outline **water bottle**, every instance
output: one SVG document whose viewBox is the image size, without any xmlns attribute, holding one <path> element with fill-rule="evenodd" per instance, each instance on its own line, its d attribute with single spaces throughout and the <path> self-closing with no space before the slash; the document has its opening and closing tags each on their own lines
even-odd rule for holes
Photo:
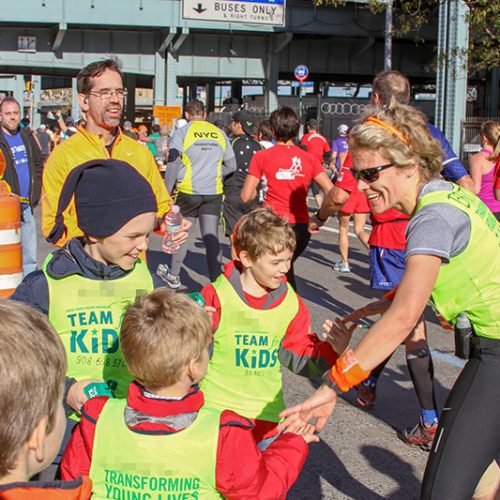
<svg viewBox="0 0 500 500">
<path fill-rule="evenodd" d="M 163 240 L 163 249 L 166 253 L 173 254 L 179 249 L 179 245 L 172 241 L 172 237 L 180 232 L 183 218 L 178 205 L 174 205 L 170 211 L 166 214 L 164 218 L 165 224 L 165 234 Z"/>
<path fill-rule="evenodd" d="M 460 358 L 465 359 L 469 359 L 471 338 L 473 332 L 473 328 L 466 312 L 461 312 L 458 316 L 454 329 L 455 333 L 455 355 Z"/>
</svg>

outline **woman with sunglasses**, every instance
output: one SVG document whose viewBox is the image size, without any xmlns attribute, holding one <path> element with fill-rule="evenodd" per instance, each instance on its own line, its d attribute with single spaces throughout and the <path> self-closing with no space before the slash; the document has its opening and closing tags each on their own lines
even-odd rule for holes
<svg viewBox="0 0 500 500">
<path fill-rule="evenodd" d="M 447 321 L 455 323 L 460 313 L 466 312 L 474 329 L 470 342 L 470 357 L 449 395 L 443 411 L 424 477 L 421 498 L 444 499 L 470 499 L 479 480 L 500 450 L 500 386 L 498 379 L 500 372 L 500 227 L 494 216 L 476 195 L 438 178 L 441 167 L 441 151 L 438 143 L 429 135 L 424 116 L 412 107 L 400 105 L 376 110 L 351 130 L 350 144 L 353 160 L 353 173 L 358 181 L 358 188 L 366 193 L 372 211 L 380 214 L 393 207 L 411 216 L 407 234 L 407 255 L 406 270 L 390 307 L 354 348 L 346 351 L 325 375 L 323 385 L 305 402 L 282 413 L 287 418 L 281 428 L 299 427 L 316 416 L 316 429 L 321 431 L 334 407 L 337 394 L 347 391 L 367 378 L 371 370 L 393 352 L 414 327 L 429 300 Z M 338 331 L 345 329 L 344 323 L 337 319 Z"/>
</svg>

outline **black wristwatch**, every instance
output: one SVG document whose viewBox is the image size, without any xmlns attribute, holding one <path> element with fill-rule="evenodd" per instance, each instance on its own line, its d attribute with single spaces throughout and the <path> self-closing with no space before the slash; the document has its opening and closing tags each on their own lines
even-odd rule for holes
<svg viewBox="0 0 500 500">
<path fill-rule="evenodd" d="M 325 223 L 328 219 L 328 217 L 324 218 L 320 217 L 319 212 L 320 214 L 320 209 L 317 210 L 313 213 L 315 214 L 313 214 L 316 219 L 322 223 Z"/>
</svg>

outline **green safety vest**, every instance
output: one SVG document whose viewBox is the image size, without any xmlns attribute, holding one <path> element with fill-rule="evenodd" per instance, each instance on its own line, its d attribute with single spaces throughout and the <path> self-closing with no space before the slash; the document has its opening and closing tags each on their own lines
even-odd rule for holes
<svg viewBox="0 0 500 500">
<path fill-rule="evenodd" d="M 217 142 L 225 152 L 227 144 L 223 133 L 214 125 L 205 121 L 194 121 L 190 123 L 183 145 L 183 153 L 181 161 L 185 165 L 186 169 L 184 177 L 176 186 L 177 191 L 186 194 L 193 194 L 192 174 L 193 175 L 191 158 L 185 152 L 196 142 L 202 140 L 200 134 L 209 134 L 203 140 L 209 140 Z M 222 155 L 217 164 L 216 181 L 216 190 L 215 194 L 223 194 L 222 169 L 222 163 L 223 159 Z"/>
<path fill-rule="evenodd" d="M 125 400 L 110 400 L 104 406 L 96 425 L 90 472 L 90 477 L 93 484 L 92 499 L 122 499 L 137 498 L 143 500 L 176 500 L 219 499 L 223 497 L 216 491 L 216 464 L 220 419 L 220 412 L 203 408 L 190 426 L 179 432 L 167 435 L 140 434 L 129 429 L 124 422 Z"/>
<path fill-rule="evenodd" d="M 153 288 L 152 278 L 145 263 L 137 260 L 134 269 L 121 278 L 113 280 L 93 280 L 77 275 L 73 275 L 59 279 L 52 278 L 46 269 L 53 256 L 49 254 L 43 265 L 43 271 L 47 279 L 49 292 L 49 320 L 61 338 L 67 354 L 68 367 L 67 375 L 77 380 L 96 379 L 104 379 L 114 392 L 115 397 L 126 398 L 128 387 L 132 379 L 125 365 L 119 343 L 119 334 L 125 307 L 130 303 L 134 302 L 137 296 L 150 292 Z"/>
<path fill-rule="evenodd" d="M 220 276 L 213 285 L 221 303 L 221 313 L 220 322 L 214 337 L 214 351 L 205 377 L 199 385 L 204 393 L 207 406 L 222 410 L 226 408 L 246 417 L 275 422 L 280 420 L 278 415 L 284 408 L 282 376 L 278 356 L 281 343 L 286 333 L 287 327 L 298 312 L 299 303 L 296 295 L 289 284 L 285 299 L 279 306 L 266 310 L 259 310 L 250 307 L 240 298 L 225 276 Z"/>
<path fill-rule="evenodd" d="M 471 231 L 469 243 L 461 254 L 451 258 L 449 263 L 441 266 L 432 293 L 431 300 L 441 315 L 453 325 L 461 312 L 467 313 L 477 335 L 500 340 L 500 225 L 493 214 L 479 198 L 461 187 L 455 185 L 452 191 L 436 191 L 423 195 L 417 204 L 417 212 L 425 206 L 436 203 L 444 203 L 456 207 L 469 217 Z"/>
</svg>

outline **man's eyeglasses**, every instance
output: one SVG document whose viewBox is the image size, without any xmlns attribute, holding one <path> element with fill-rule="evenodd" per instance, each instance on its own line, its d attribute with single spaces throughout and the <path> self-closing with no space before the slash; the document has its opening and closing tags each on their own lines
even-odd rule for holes
<svg viewBox="0 0 500 500">
<path fill-rule="evenodd" d="M 389 168 L 395 166 L 395 164 L 392 163 L 383 165 L 364 169 L 359 171 L 352 168 L 350 168 L 351 173 L 357 181 L 362 180 L 369 183 L 373 182 L 379 179 L 380 173 L 381 171 Z"/>
<path fill-rule="evenodd" d="M 107 100 L 109 99 L 114 95 L 115 95 L 119 98 L 123 98 L 127 95 L 127 91 L 124 89 L 102 89 L 104 90 L 89 91 L 89 94 L 97 97 L 103 100 Z"/>
</svg>

